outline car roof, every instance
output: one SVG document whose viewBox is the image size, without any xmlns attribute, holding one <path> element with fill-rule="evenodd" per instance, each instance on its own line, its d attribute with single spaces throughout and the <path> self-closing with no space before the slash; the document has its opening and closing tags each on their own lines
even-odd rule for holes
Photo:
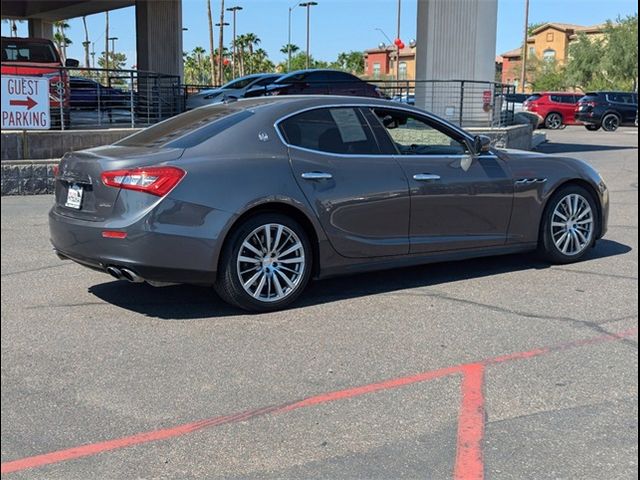
<svg viewBox="0 0 640 480">
<path fill-rule="evenodd" d="M 378 98 L 334 95 L 285 95 L 281 96 L 269 96 L 235 100 L 231 104 L 235 110 L 253 110 L 256 114 L 261 113 L 272 122 L 276 121 L 286 116 L 303 110 L 326 107 L 353 106 L 375 107 L 409 111 L 419 115 L 434 116 L 430 113 L 411 105 Z M 198 107 L 203 109 L 214 108 L 225 103 L 219 103 Z M 453 129 L 463 132 L 458 126 L 450 125 Z M 439 119 L 447 123 L 445 119 Z"/>
</svg>

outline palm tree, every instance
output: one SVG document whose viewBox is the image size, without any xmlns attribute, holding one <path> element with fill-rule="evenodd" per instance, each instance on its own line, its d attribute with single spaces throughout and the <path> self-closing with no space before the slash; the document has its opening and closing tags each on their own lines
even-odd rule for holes
<svg viewBox="0 0 640 480">
<path fill-rule="evenodd" d="M 255 34 L 250 32 L 244 35 L 246 43 L 248 49 L 249 61 L 249 65 L 252 65 L 252 60 L 254 53 L 254 46 L 260 45 L 261 41 L 260 38 Z M 249 74 L 253 73 L 253 68 L 250 68 Z"/>
<path fill-rule="evenodd" d="M 82 19 L 84 28 L 85 36 L 85 40 L 83 43 L 85 54 L 85 64 L 86 68 L 90 68 L 90 58 L 89 47 L 90 43 L 87 25 L 86 20 L 86 16 L 82 16 Z"/>
<path fill-rule="evenodd" d="M 56 44 L 61 55 L 63 63 L 66 61 L 66 47 L 73 43 L 65 34 L 65 30 L 70 27 L 66 20 L 52 22 L 57 31 L 54 35 L 54 41 Z"/>
<path fill-rule="evenodd" d="M 209 27 L 210 58 L 211 80 L 212 85 L 215 81 L 215 70 L 214 47 L 214 36 L 212 15 L 211 6 L 211 0 L 207 0 L 207 11 Z"/>
<path fill-rule="evenodd" d="M 239 61 L 240 71 L 240 76 L 245 76 L 245 49 L 248 43 L 247 40 L 246 35 L 242 34 L 236 37 L 237 52 L 237 56 Z"/>
<path fill-rule="evenodd" d="M 290 51 L 292 55 L 296 53 L 296 52 L 300 50 L 300 47 L 294 44 L 285 44 L 280 50 L 280 52 L 286 55 L 288 55 Z"/>
</svg>

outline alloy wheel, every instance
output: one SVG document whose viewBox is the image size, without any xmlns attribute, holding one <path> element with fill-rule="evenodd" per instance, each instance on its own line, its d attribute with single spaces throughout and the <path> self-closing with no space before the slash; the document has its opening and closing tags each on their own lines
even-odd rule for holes
<svg viewBox="0 0 640 480">
<path fill-rule="evenodd" d="M 611 114 L 606 116 L 603 120 L 603 129 L 607 131 L 616 131 L 619 126 L 620 122 L 619 118 L 615 115 Z"/>
<path fill-rule="evenodd" d="M 559 114 L 555 113 L 550 113 L 552 114 L 549 114 L 545 122 L 547 128 L 555 130 L 560 129 L 563 124 L 562 122 L 562 118 Z"/>
<path fill-rule="evenodd" d="M 579 194 L 573 193 L 562 198 L 556 206 L 553 212 L 551 220 L 551 236 L 556 247 L 562 254 L 569 256 L 579 255 L 590 245 L 593 234 L 594 226 L 594 217 L 592 209 L 586 198 Z"/>
<path fill-rule="evenodd" d="M 244 290 L 255 299 L 264 302 L 275 302 L 283 300 L 293 293 L 303 277 L 306 266 L 304 246 L 300 239 L 293 230 L 283 224 L 269 223 L 256 228 L 243 240 L 236 259 L 237 275 Z"/>
</svg>

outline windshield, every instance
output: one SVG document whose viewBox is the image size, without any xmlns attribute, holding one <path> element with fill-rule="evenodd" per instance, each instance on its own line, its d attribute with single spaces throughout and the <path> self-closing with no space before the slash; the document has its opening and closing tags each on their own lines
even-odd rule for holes
<svg viewBox="0 0 640 480">
<path fill-rule="evenodd" d="M 256 77 L 247 77 L 245 78 L 241 78 L 230 82 L 226 84 L 221 87 L 223 89 L 241 89 L 246 87 L 256 80 L 258 78 Z"/>
<path fill-rule="evenodd" d="M 2 61 L 39 63 L 60 63 L 59 57 L 52 44 L 40 42 L 18 42 L 2 39 Z"/>
<path fill-rule="evenodd" d="M 156 147 L 165 145 L 193 132 L 212 123 L 239 112 L 243 110 L 233 105 L 223 104 L 217 104 L 208 107 L 196 109 L 176 116 L 155 125 L 130 136 L 116 143 L 115 145 L 123 146 L 142 147 Z"/>
</svg>

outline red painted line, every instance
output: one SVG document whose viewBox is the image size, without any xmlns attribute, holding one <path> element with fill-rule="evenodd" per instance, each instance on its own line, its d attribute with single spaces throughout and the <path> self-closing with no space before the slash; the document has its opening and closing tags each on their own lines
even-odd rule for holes
<svg viewBox="0 0 640 480">
<path fill-rule="evenodd" d="M 307 398 L 284 407 L 279 411 L 284 412 L 291 411 L 297 409 L 334 401 L 355 397 L 383 390 L 393 389 L 416 383 L 428 381 L 454 374 L 461 373 L 461 366 L 455 366 L 422 373 L 416 375 L 389 380 L 348 389 L 331 392 Z"/>
<path fill-rule="evenodd" d="M 270 414 L 283 413 L 302 408 L 343 399 L 351 398 L 370 393 L 397 388 L 411 384 L 428 381 L 458 373 L 465 374 L 463 390 L 473 392 L 478 373 L 475 369 L 494 364 L 531 358 L 557 351 L 627 338 L 637 334 L 639 329 L 635 328 L 626 331 L 562 344 L 553 347 L 537 349 L 484 360 L 484 361 L 450 367 L 347 389 L 317 395 L 295 402 L 261 408 L 189 423 L 165 429 L 146 432 L 107 441 L 89 444 L 7 462 L 1 463 L 1 473 L 9 473 L 88 456 L 121 448 L 182 436 L 206 428 L 249 420 L 256 417 Z M 478 397 L 474 394 L 470 394 L 470 405 Z M 465 414 L 464 418 L 476 418 Z M 465 433 L 470 439 L 473 435 Z M 475 420 L 469 420 L 473 426 Z"/>
<path fill-rule="evenodd" d="M 458 425 L 457 449 L 454 476 L 455 480 L 484 480 L 483 448 L 482 443 L 484 439 L 485 417 L 484 382 L 485 366 L 481 364 L 473 364 L 463 367 L 464 374 L 462 385 L 462 399 Z"/>
</svg>

